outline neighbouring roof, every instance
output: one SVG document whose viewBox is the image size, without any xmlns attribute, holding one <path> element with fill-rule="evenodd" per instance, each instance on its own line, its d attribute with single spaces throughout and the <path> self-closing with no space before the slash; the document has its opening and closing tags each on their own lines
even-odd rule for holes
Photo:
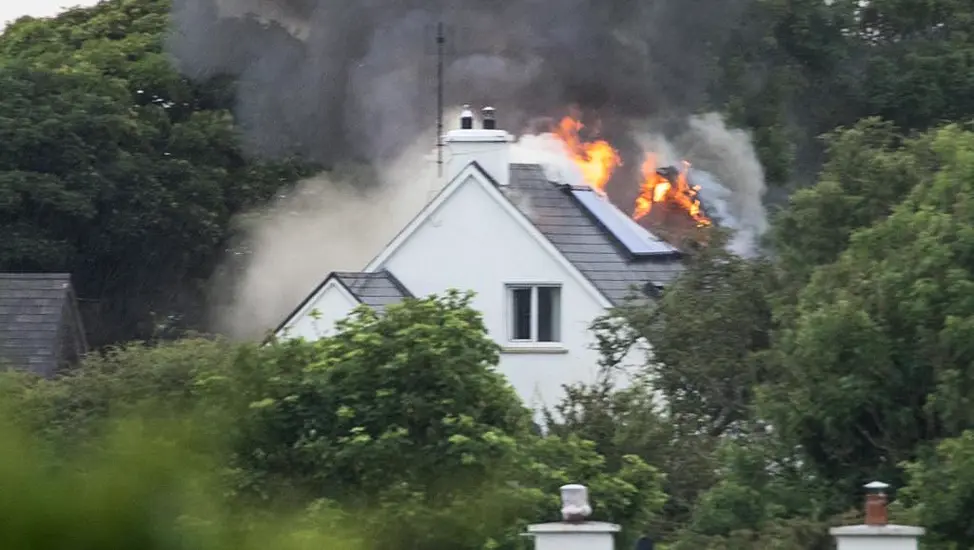
<svg viewBox="0 0 974 550">
<path fill-rule="evenodd" d="M 336 272 L 332 274 L 359 302 L 380 310 L 389 305 L 395 304 L 412 295 L 387 269 L 375 273 L 353 272 Z"/>
<path fill-rule="evenodd" d="M 75 346 L 82 355 L 87 349 L 70 281 L 70 275 L 57 273 L 0 273 L 0 360 L 10 361 L 16 367 L 21 367 L 41 375 L 52 375 L 59 367 L 64 338 L 76 338 Z"/>
<path fill-rule="evenodd" d="M 676 252 L 652 257 L 633 258 L 606 227 L 599 223 L 571 193 L 571 187 L 549 181 L 541 165 L 525 164 L 511 164 L 510 185 L 501 188 L 502 192 L 540 231 L 614 306 L 623 305 L 633 294 L 633 286 L 644 290 L 648 283 L 658 289 L 673 281 L 683 270 L 680 254 Z"/>
<path fill-rule="evenodd" d="M 335 280 L 344 288 L 359 302 L 380 311 L 386 307 L 413 296 L 392 273 L 387 270 L 382 270 L 375 272 L 332 272 L 290 313 L 284 319 L 274 332 L 278 333 L 286 327 L 288 322 L 306 307 L 309 302 L 315 298 L 330 281 Z"/>
</svg>

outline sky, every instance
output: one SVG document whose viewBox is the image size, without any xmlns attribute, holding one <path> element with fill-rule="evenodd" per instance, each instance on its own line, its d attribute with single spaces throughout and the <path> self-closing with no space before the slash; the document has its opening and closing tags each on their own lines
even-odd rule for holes
<svg viewBox="0 0 974 550">
<path fill-rule="evenodd" d="M 0 28 L 3 28 L 8 23 L 22 16 L 28 15 L 36 17 L 55 15 L 66 8 L 79 5 L 88 6 L 97 3 L 97 0 L 0 0 Z"/>
</svg>

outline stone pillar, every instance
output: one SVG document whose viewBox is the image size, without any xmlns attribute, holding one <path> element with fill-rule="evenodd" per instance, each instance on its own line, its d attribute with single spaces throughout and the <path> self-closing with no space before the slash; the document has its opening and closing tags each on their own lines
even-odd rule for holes
<svg viewBox="0 0 974 550">
<path fill-rule="evenodd" d="M 866 485 L 865 520 L 864 524 L 860 525 L 838 527 L 830 529 L 830 534 L 836 538 L 837 550 L 919 550 L 919 538 L 926 532 L 921 527 L 888 524 L 886 489 L 890 486 L 881 482 L 873 482 Z"/>
<path fill-rule="evenodd" d="M 561 488 L 562 508 L 562 521 L 530 525 L 526 534 L 535 538 L 535 550 L 615 550 L 614 535 L 621 530 L 619 525 L 608 523 L 587 521 L 592 511 L 588 501 L 588 491 L 584 485 L 566 485 Z"/>
</svg>

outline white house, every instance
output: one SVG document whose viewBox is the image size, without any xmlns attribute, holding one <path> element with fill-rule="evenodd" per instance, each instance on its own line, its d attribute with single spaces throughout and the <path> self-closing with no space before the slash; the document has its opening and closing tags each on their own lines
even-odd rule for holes
<svg viewBox="0 0 974 550">
<path fill-rule="evenodd" d="M 598 371 L 598 354 L 590 327 L 596 317 L 638 295 L 643 299 L 673 280 L 682 270 L 680 252 L 642 228 L 592 189 L 549 181 L 540 165 L 510 164 L 511 135 L 495 128 L 491 110 L 485 110 L 484 128 L 473 128 L 473 115 L 467 109 L 461 117 L 461 128 L 449 132 L 444 139 L 448 157 L 445 188 L 359 273 L 331 273 L 277 328 L 278 337 L 320 338 L 360 303 L 380 308 L 410 296 L 426 296 L 452 288 L 476 292 L 474 304 L 481 311 L 490 334 L 503 349 L 499 368 L 530 407 L 556 404 L 562 396 L 564 384 L 595 381 Z"/>
</svg>

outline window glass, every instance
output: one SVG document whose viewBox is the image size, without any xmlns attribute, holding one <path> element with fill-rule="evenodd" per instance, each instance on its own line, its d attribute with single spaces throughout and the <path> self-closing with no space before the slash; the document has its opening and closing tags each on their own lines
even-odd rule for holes
<svg viewBox="0 0 974 550">
<path fill-rule="evenodd" d="M 537 339 L 540 342 L 556 342 L 560 341 L 559 327 L 560 323 L 560 289 L 556 287 L 537 287 L 538 296 Z"/>
<path fill-rule="evenodd" d="M 532 292 L 532 288 L 516 288 L 512 290 L 512 319 L 513 317 L 512 336 L 512 340 L 530 340 L 532 336 L 531 334 L 532 316 L 531 298 Z"/>
</svg>

